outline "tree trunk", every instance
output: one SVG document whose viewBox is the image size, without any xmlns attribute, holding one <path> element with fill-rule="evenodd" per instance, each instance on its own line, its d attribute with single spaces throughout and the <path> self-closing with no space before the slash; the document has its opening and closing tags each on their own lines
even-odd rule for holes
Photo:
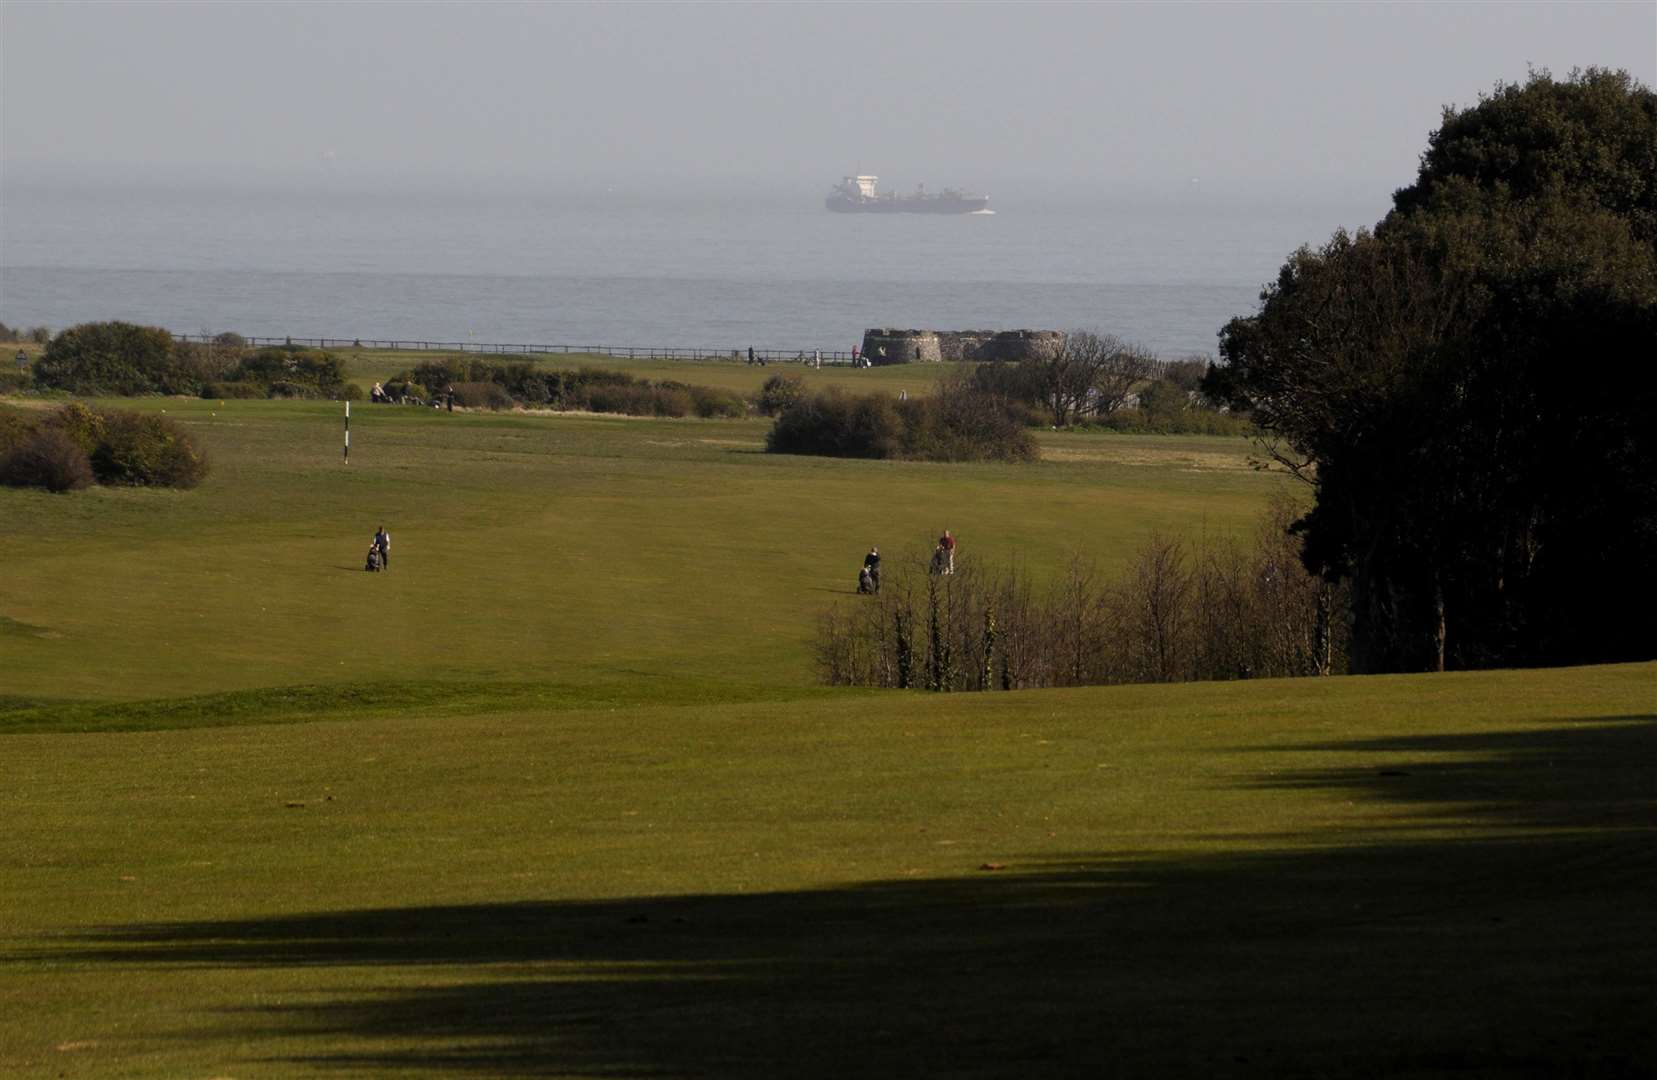
<svg viewBox="0 0 1657 1080">
<path fill-rule="evenodd" d="M 1434 579 L 1432 621 L 1432 655 L 1433 671 L 1445 672 L 1446 638 L 1447 633 L 1444 592 L 1441 581 L 1436 573 Z"/>
</svg>

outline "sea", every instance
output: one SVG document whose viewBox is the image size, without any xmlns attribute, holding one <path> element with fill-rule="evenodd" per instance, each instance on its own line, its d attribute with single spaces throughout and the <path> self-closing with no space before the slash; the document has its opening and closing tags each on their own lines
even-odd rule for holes
<svg viewBox="0 0 1657 1080">
<path fill-rule="evenodd" d="M 1256 311 L 1260 291 L 1294 249 L 1379 220 L 1387 203 L 1233 200 L 1193 191 L 1160 198 L 996 198 L 993 215 L 835 215 L 812 190 L 748 198 L 430 190 L 178 186 L 7 182 L 0 189 L 0 320 L 13 328 L 119 319 L 164 327 L 176 333 L 446 341 L 470 344 L 845 351 L 873 327 L 948 329 L 1087 329 L 1114 335 L 1168 358 L 1215 354 L 1219 330 L 1230 318 Z"/>
</svg>

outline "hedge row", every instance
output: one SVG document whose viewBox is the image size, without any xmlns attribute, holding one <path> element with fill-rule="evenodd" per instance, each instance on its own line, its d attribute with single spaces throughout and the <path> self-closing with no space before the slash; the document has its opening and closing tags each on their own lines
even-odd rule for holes
<svg viewBox="0 0 1657 1080">
<path fill-rule="evenodd" d="M 79 324 L 54 336 L 33 366 L 32 385 L 86 396 L 199 395 L 205 398 L 261 397 L 345 398 L 360 395 L 360 390 L 347 382 L 344 362 L 332 353 L 295 346 L 279 346 L 251 350 L 237 334 L 221 335 L 210 344 L 177 341 L 164 329 L 114 321 Z"/>
<path fill-rule="evenodd" d="M 546 370 L 527 363 L 504 363 L 464 356 L 430 360 L 390 380 L 385 387 L 394 398 L 406 396 L 422 400 L 452 394 L 457 405 L 496 409 L 518 406 L 645 416 L 721 418 L 746 416 L 749 407 L 741 395 L 722 389 L 668 381 L 649 381 L 621 372 L 589 367 L 572 370 Z"/>
</svg>

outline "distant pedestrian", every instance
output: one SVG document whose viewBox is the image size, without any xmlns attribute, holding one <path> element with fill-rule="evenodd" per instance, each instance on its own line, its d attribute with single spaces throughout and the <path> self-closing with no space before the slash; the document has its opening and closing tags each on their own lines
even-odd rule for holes
<svg viewBox="0 0 1657 1080">
<path fill-rule="evenodd" d="M 951 534 L 949 530 L 945 529 L 938 542 L 938 546 L 945 553 L 946 565 L 942 572 L 946 574 L 954 574 L 954 560 L 956 545 L 956 540 Z"/>
<path fill-rule="evenodd" d="M 880 555 L 877 547 L 871 547 L 870 551 L 866 556 L 864 562 L 864 571 L 868 576 L 872 586 L 870 591 L 877 594 L 880 589 Z"/>
<path fill-rule="evenodd" d="M 380 555 L 381 568 L 389 569 L 389 554 L 390 536 L 382 524 L 375 534 L 373 543 Z"/>
<path fill-rule="evenodd" d="M 860 352 L 860 346 L 855 343 L 851 351 L 851 357 L 852 365 L 855 367 L 859 366 Z"/>
<path fill-rule="evenodd" d="M 756 361 L 755 351 L 754 347 L 750 346 L 748 348 L 748 361 L 749 365 L 754 365 Z"/>
</svg>

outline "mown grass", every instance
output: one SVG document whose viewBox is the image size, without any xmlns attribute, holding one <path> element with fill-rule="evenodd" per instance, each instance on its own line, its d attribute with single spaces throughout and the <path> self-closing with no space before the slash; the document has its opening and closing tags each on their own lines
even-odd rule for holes
<svg viewBox="0 0 1657 1080">
<path fill-rule="evenodd" d="M 536 705 L 472 714 L 341 715 L 308 723 L 116 734 L 10 736 L 0 883 L 8 898 L 0 956 L 0 1068 L 15 1076 L 366 1075 L 1084 1075 L 1636 1075 L 1651 1062 L 1657 944 L 1651 921 L 1655 667 L 1569 671 L 1066 691 L 957 698 L 908 694 L 550 712 Z"/>
<path fill-rule="evenodd" d="M 213 475 L 193 493 L 103 489 L 66 497 L 0 490 L 0 616 L 35 629 L 0 635 L 7 692 L 36 697 L 134 700 L 296 684 L 454 680 L 607 683 L 672 672 L 747 685 L 812 685 L 810 642 L 817 611 L 851 593 L 863 553 L 874 543 L 891 553 L 921 546 L 947 526 L 961 537 L 963 558 L 1019 559 L 1035 570 L 1056 566 L 1076 546 L 1119 564 L 1150 529 L 1246 529 L 1283 477 L 1248 470 L 1246 441 L 1049 437 L 1052 449 L 1095 456 L 1018 466 L 851 462 L 763 454 L 766 421 L 679 421 L 465 414 L 363 405 L 353 410 L 351 464 L 341 464 L 343 413 L 339 404 L 139 399 L 134 407 L 164 410 L 199 434 L 213 462 Z M 394 535 L 390 573 L 361 573 L 368 540 L 382 522 Z"/>
<path fill-rule="evenodd" d="M 962 558 L 1017 559 L 1039 576 L 1080 544 L 1115 566 L 1150 529 L 1243 530 L 1285 480 L 1249 469 L 1243 441 L 1046 435 L 1034 466 L 949 466 L 789 458 L 759 453 L 765 424 L 354 410 L 352 464 L 340 464 L 338 407 L 312 403 L 151 401 L 203 435 L 216 471 L 196 492 L 95 491 L 65 497 L 0 489 L 0 1074 L 23 1076 L 1357 1076 L 1636 1076 L 1656 1066 L 1657 666 L 963 695 L 827 691 L 814 685 L 809 641 L 815 612 L 850 595 L 862 551 L 920 545 L 946 525 L 962 537 Z M 394 535 L 390 573 L 360 572 L 369 535 L 383 521 Z"/>
</svg>

